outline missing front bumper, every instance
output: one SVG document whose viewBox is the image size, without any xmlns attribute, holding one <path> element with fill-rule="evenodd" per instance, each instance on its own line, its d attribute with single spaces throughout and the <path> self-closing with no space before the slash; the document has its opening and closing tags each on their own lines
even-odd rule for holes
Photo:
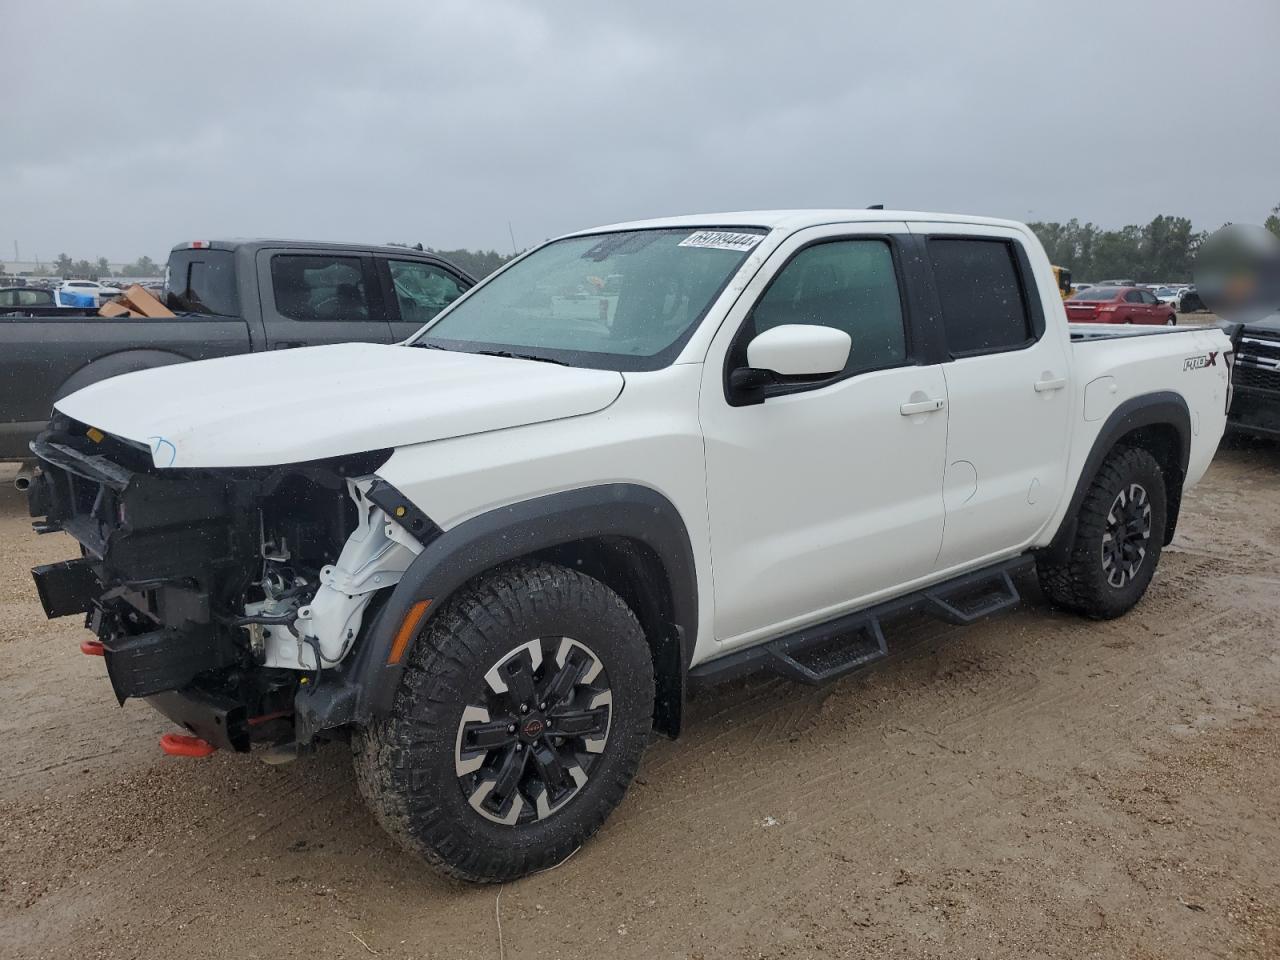
<svg viewBox="0 0 1280 960">
<path fill-rule="evenodd" d="M 83 615 L 89 611 L 93 602 L 102 592 L 102 586 L 88 559 L 82 559 L 44 565 L 33 568 L 32 575 L 40 601 L 47 617 L 51 619 L 78 614 Z"/>
<path fill-rule="evenodd" d="M 246 752 L 250 749 L 250 733 L 251 727 L 245 706 L 230 699 L 196 689 L 185 689 L 165 692 L 147 697 L 147 702 L 160 713 L 201 739 L 218 748 Z"/>
</svg>

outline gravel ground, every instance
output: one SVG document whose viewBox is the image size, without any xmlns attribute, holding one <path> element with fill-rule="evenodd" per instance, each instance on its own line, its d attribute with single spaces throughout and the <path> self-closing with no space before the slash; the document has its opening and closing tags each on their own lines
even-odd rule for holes
<svg viewBox="0 0 1280 960">
<path fill-rule="evenodd" d="M 388 841 L 360 805 L 345 747 L 332 745 L 305 762 L 274 768 L 240 755 L 187 760 L 163 757 L 155 742 L 168 725 L 141 703 L 116 707 L 99 660 L 79 655 L 79 623 L 43 620 L 26 570 L 73 554 L 68 538 L 31 534 L 22 501 L 0 475 L 0 957 L 166 957 L 665 958 L 898 957 L 1123 958 L 1280 957 L 1280 447 L 1233 445 L 1222 450 L 1205 481 L 1187 500 L 1181 527 L 1144 602 L 1119 622 L 1091 623 L 1050 611 L 1029 583 L 1022 608 L 962 630 L 910 619 L 890 635 L 899 653 L 873 670 L 817 690 L 759 677 L 718 689 L 696 700 L 686 738 L 652 745 L 634 789 L 597 838 L 555 871 L 497 888 L 442 881 Z"/>
</svg>

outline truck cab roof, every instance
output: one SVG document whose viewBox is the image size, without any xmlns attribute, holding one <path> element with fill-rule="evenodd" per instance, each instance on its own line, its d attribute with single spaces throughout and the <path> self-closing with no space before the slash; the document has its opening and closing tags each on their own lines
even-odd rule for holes
<svg viewBox="0 0 1280 960">
<path fill-rule="evenodd" d="M 693 227 L 755 227 L 791 231 L 833 223 L 862 222 L 929 222 L 959 223 L 1010 228 L 1025 232 L 1026 226 L 1018 221 L 971 215 L 880 209 L 797 209 L 757 210 L 688 215 L 618 223 L 575 232 L 570 236 L 609 231 Z"/>
<path fill-rule="evenodd" d="M 194 249 L 208 249 L 228 251 L 269 249 L 283 247 L 294 249 L 407 256 L 435 257 L 428 251 L 414 247 L 368 244 L 264 238 L 230 238 L 224 239 L 191 241 L 174 244 L 170 253 L 188 251 Z"/>
</svg>

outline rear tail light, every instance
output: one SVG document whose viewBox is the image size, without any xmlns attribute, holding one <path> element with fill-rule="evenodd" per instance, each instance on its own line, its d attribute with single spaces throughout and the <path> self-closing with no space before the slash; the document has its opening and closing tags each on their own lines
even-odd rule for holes
<svg viewBox="0 0 1280 960">
<path fill-rule="evenodd" d="M 191 241 L 186 244 L 188 249 L 208 249 L 210 246 L 210 241 L 204 240 L 198 241 Z"/>
</svg>

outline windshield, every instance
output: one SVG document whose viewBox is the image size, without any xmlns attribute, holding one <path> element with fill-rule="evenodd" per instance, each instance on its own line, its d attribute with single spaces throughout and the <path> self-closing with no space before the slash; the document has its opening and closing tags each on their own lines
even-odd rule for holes
<svg viewBox="0 0 1280 960">
<path fill-rule="evenodd" d="M 1107 301 L 1115 299 L 1119 293 L 1119 289 L 1115 287 L 1094 287 L 1076 293 L 1068 299 L 1078 301 Z"/>
<path fill-rule="evenodd" d="M 657 369 L 670 363 L 712 302 L 766 232 L 760 228 L 705 229 L 684 228 L 627 231 L 568 238 L 545 245 L 487 282 L 417 337 L 414 344 L 473 352 L 507 352 L 582 366 L 627 370 Z"/>
</svg>

